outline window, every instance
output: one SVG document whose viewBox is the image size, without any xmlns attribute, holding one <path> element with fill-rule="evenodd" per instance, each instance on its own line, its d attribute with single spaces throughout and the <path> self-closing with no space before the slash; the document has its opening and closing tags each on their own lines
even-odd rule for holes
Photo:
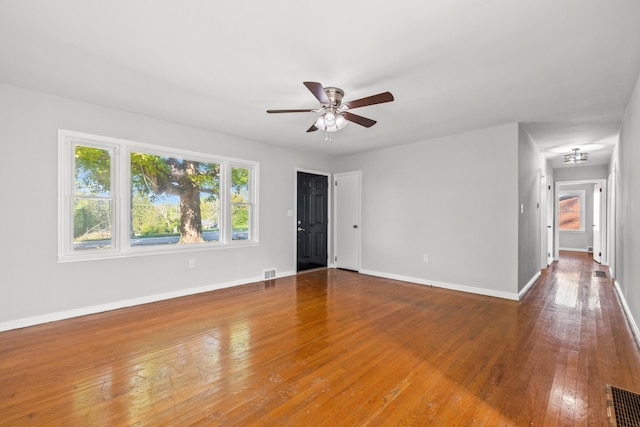
<svg viewBox="0 0 640 427">
<path fill-rule="evenodd" d="M 232 240 L 245 240 L 250 238 L 249 229 L 250 220 L 252 215 L 253 206 L 249 183 L 250 183 L 250 170 L 242 167 L 232 167 L 231 193 L 230 194 L 232 209 L 231 215 L 232 221 Z"/>
<path fill-rule="evenodd" d="M 113 147 L 104 147 L 85 145 L 74 145 L 73 188 L 73 250 L 98 249 L 109 249 L 114 246 L 112 233 L 115 203 L 111 189 L 113 181 Z"/>
<path fill-rule="evenodd" d="M 574 191 L 562 191 L 559 195 L 559 229 L 562 231 L 584 231 L 584 220 L 585 190 L 576 190 Z"/>
<path fill-rule="evenodd" d="M 257 243 L 256 192 L 258 163 L 226 158 L 61 130 L 59 134 L 59 201 L 59 257 L 61 261 L 110 257 L 183 250 L 226 247 L 232 245 Z"/>
</svg>

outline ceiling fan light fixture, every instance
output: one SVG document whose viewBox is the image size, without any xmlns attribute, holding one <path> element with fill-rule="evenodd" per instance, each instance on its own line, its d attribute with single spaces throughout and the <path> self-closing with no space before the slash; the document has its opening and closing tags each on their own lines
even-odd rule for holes
<svg viewBox="0 0 640 427">
<path fill-rule="evenodd" d="M 344 128 L 349 122 L 340 114 L 335 114 L 329 111 L 324 114 L 317 119 L 314 126 L 320 130 L 328 132 L 335 132 Z"/>
<path fill-rule="evenodd" d="M 325 112 L 324 118 L 325 124 L 327 127 L 331 127 L 335 125 L 336 123 L 336 117 L 334 113 L 330 111 L 326 113 Z"/>
<path fill-rule="evenodd" d="M 578 148 L 572 149 L 572 153 L 564 155 L 564 164 L 579 164 L 584 163 L 588 161 L 588 153 L 580 153 Z"/>
</svg>

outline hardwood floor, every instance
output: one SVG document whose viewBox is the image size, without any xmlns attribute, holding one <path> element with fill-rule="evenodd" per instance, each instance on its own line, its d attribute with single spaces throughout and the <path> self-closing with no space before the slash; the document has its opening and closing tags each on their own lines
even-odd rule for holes
<svg viewBox="0 0 640 427">
<path fill-rule="evenodd" d="M 291 277 L 0 333 L 0 425 L 114 426 L 118 425 L 331 426 L 396 425 L 561 426 L 608 425 L 604 387 L 608 383 L 640 393 L 640 355 L 609 279 L 594 277 L 594 270 L 605 270 L 581 253 L 563 253 L 520 303 L 367 276 L 340 270 L 319 270 Z"/>
</svg>

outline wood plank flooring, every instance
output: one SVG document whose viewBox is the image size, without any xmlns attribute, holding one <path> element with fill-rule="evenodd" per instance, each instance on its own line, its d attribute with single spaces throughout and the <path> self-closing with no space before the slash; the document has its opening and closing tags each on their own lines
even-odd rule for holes
<svg viewBox="0 0 640 427">
<path fill-rule="evenodd" d="M 609 278 L 594 277 L 594 270 L 605 270 L 581 253 L 563 253 L 520 302 L 456 292 L 331 269 L 27 328 L 0 333 L 0 426 L 121 426 L 195 425 L 212 426 L 385 426 L 389 425 L 560 426 L 608 425 L 604 387 L 608 383 L 640 393 L 640 356 Z"/>
</svg>

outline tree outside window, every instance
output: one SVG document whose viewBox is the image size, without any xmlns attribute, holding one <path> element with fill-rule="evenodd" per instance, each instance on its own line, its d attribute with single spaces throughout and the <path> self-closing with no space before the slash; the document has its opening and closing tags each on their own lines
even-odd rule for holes
<svg viewBox="0 0 640 427">
<path fill-rule="evenodd" d="M 130 156 L 132 204 L 131 210 L 132 224 L 132 236 L 153 236 L 179 234 L 178 244 L 200 243 L 219 240 L 219 234 L 208 233 L 207 238 L 202 234 L 205 227 L 212 228 L 217 225 L 220 178 L 220 164 L 195 161 L 136 152 L 132 152 Z M 138 239 L 137 243 L 144 242 Z"/>
</svg>

